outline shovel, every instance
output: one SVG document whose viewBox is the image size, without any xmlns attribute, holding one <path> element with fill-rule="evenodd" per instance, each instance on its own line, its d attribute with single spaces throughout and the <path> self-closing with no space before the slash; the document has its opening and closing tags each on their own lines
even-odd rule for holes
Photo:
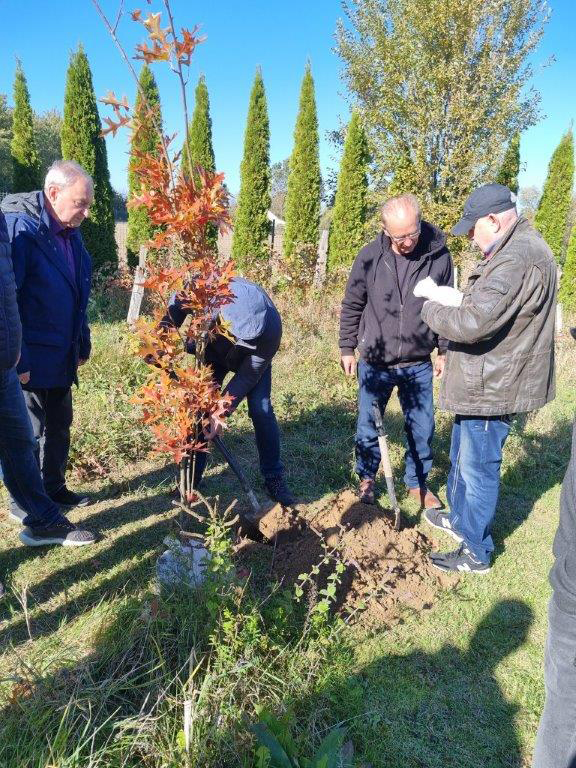
<svg viewBox="0 0 576 768">
<path fill-rule="evenodd" d="M 258 520 L 262 513 L 260 505 L 254 492 L 250 486 L 243 472 L 234 455 L 218 435 L 212 440 L 212 444 L 221 454 L 238 479 L 242 488 L 248 499 L 253 513 L 241 513 L 241 529 L 246 536 L 256 541 L 263 541 L 264 537 L 258 527 Z"/>
<path fill-rule="evenodd" d="M 382 414 L 377 400 L 374 400 L 372 405 L 374 421 L 378 436 L 378 441 L 381 454 L 381 464 L 384 472 L 388 494 L 394 514 L 394 529 L 400 532 L 402 525 L 401 511 L 395 493 L 394 482 L 386 435 L 383 422 Z"/>
<path fill-rule="evenodd" d="M 238 479 L 242 488 L 248 499 L 256 519 L 261 513 L 261 507 L 254 492 L 251 488 L 241 468 L 232 452 L 227 447 L 219 435 L 212 439 L 212 443 L 219 451 Z"/>
</svg>

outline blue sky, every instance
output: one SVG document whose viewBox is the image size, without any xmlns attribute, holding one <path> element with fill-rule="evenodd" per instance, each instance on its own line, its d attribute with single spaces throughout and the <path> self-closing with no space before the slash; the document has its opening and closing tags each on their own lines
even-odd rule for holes
<svg viewBox="0 0 576 768">
<path fill-rule="evenodd" d="M 190 27 L 199 22 L 207 39 L 196 51 L 188 88 L 190 105 L 199 73 L 204 73 L 210 94 L 214 146 L 218 170 L 224 171 L 231 191 L 237 193 L 248 100 L 256 67 L 261 66 L 267 93 L 271 133 L 271 162 L 282 160 L 291 153 L 301 80 L 306 62 L 310 60 L 315 81 L 321 140 L 321 163 L 324 172 L 339 161 L 325 133 L 346 121 L 349 113 L 340 78 L 341 63 L 333 51 L 336 20 L 343 15 L 338 0 L 293 0 L 289 3 L 223 0 L 219 3 L 197 3 L 190 0 L 172 0 L 176 24 Z M 66 71 L 70 52 L 82 41 L 90 62 L 98 98 L 111 89 L 133 100 L 135 89 L 125 66 L 89 0 L 0 0 L 3 34 L 0 49 L 0 91 L 11 95 L 16 55 L 22 60 L 35 110 L 62 109 Z M 521 186 L 542 185 L 550 155 L 576 113 L 576 47 L 573 42 L 576 23 L 576 3 L 572 0 L 551 0 L 553 14 L 534 62 L 534 85 L 542 94 L 543 121 L 522 136 L 521 155 L 525 166 L 520 180 Z M 165 124 L 170 132 L 183 130 L 177 80 L 163 65 L 156 65 L 154 71 L 160 86 Z M 125 191 L 128 142 L 125 134 L 107 140 L 111 179 L 116 189 Z M 118 30 L 129 52 L 143 39 L 143 30 L 126 16 Z M 117 0 L 102 0 L 103 9 L 112 17 L 118 7 Z M 149 8 L 145 0 L 128 0 L 126 8 Z M 541 65 L 553 54 L 556 62 L 545 68 Z M 101 115 L 109 114 L 102 105 Z"/>
</svg>

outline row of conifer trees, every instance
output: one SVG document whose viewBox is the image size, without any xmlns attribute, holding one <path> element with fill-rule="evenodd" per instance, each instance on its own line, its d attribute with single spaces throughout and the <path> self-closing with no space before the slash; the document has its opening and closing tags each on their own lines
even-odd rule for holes
<svg viewBox="0 0 576 768">
<path fill-rule="evenodd" d="M 67 74 L 61 135 L 62 158 L 78 161 L 94 177 L 95 199 L 90 218 L 83 225 L 84 235 L 96 266 L 117 261 L 117 250 L 114 235 L 113 191 L 110 182 L 105 142 L 101 135 L 101 124 L 88 60 L 82 46 L 71 56 Z M 271 193 L 270 154 L 270 133 L 266 94 L 261 70 L 257 70 L 250 96 L 244 140 L 240 190 L 235 213 L 232 252 L 239 269 L 249 269 L 270 258 L 269 246 Z M 319 238 L 322 182 L 320 169 L 318 122 L 313 76 L 308 64 L 302 82 L 284 208 L 285 229 L 283 243 L 283 259 L 297 262 L 302 246 L 315 248 Z M 365 240 L 368 205 L 369 146 L 359 115 L 353 112 L 346 131 L 331 220 L 329 244 L 329 268 L 349 265 Z M 535 216 L 535 223 L 550 245 L 563 272 L 560 296 L 567 307 L 576 309 L 576 223 L 571 227 L 573 219 L 574 149 L 572 129 L 563 136 L 552 157 L 542 195 Z M 33 128 L 33 113 L 23 68 L 18 63 L 14 85 L 13 134 L 11 146 L 14 191 L 27 191 L 41 187 L 39 155 Z M 183 167 L 201 166 L 210 171 L 216 170 L 208 89 L 202 75 L 196 87 L 194 109 L 182 153 Z M 143 121 L 147 127 L 132 136 L 128 181 L 129 197 L 138 191 L 137 152 L 157 152 L 158 140 L 155 126 L 162 125 L 160 97 L 154 76 L 148 65 L 143 65 L 134 111 L 143 110 L 144 98 L 156 114 L 156 119 Z M 129 210 L 127 241 L 129 264 L 135 264 L 139 248 L 153 233 L 145 208 L 133 208 Z M 519 135 L 511 140 L 498 180 L 517 191 L 520 165 Z M 217 232 L 210 234 L 216 247 Z"/>
</svg>

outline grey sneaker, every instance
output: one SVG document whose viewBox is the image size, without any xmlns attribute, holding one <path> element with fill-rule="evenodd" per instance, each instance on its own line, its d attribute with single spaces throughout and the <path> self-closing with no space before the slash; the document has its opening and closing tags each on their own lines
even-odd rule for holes
<svg viewBox="0 0 576 768">
<path fill-rule="evenodd" d="M 76 547 L 90 545 L 96 542 L 96 538 L 94 534 L 86 530 L 80 529 L 72 523 L 64 518 L 61 522 L 57 522 L 52 525 L 39 527 L 25 527 L 19 535 L 20 540 L 25 544 L 29 546 L 41 546 L 55 544 L 59 544 L 63 546 L 72 546 Z"/>
<path fill-rule="evenodd" d="M 431 553 L 430 558 L 431 564 L 436 568 L 445 572 L 464 572 L 476 574 L 484 574 L 489 572 L 491 568 L 490 563 L 483 563 L 462 543 L 458 549 L 447 553 Z"/>
<path fill-rule="evenodd" d="M 449 514 L 437 509 L 429 509 L 424 512 L 424 519 L 432 526 L 450 535 L 454 539 L 459 542 L 463 542 L 463 538 L 452 526 Z"/>
</svg>

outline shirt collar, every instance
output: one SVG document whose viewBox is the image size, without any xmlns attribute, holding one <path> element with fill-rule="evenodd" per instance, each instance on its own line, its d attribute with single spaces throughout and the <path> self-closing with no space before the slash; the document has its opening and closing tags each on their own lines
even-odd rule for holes
<svg viewBox="0 0 576 768">
<path fill-rule="evenodd" d="M 49 228 L 52 235 L 56 236 L 69 237 L 75 230 L 75 228 L 67 227 L 59 222 L 57 219 L 48 212 L 49 224 Z"/>
</svg>

